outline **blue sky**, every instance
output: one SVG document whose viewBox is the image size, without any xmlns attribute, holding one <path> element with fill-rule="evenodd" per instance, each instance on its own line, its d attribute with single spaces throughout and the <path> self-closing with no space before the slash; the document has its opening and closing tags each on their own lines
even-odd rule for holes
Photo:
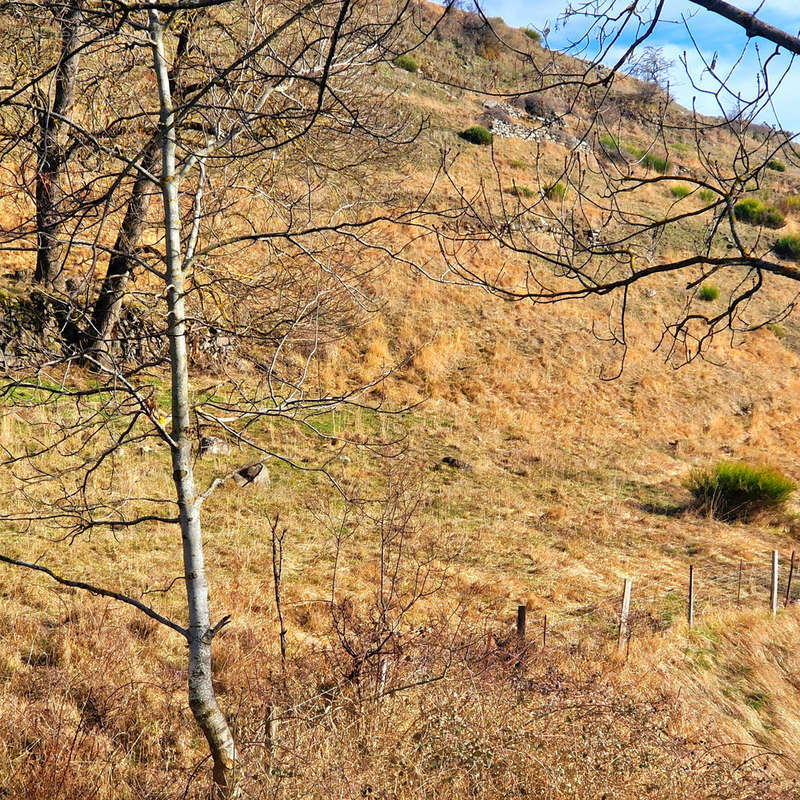
<svg viewBox="0 0 800 800">
<path fill-rule="evenodd" d="M 683 105 L 690 107 L 695 96 L 698 111 L 711 114 L 721 114 L 718 102 L 692 87 L 686 71 L 679 61 L 685 51 L 689 72 L 702 88 L 715 88 L 719 85 L 711 79 L 698 52 L 704 54 L 708 64 L 717 53 L 716 73 L 726 77 L 726 85 L 734 91 L 719 98 L 723 108 L 729 109 L 736 104 L 735 94 L 740 91 L 743 100 L 755 90 L 759 59 L 756 42 L 762 61 L 775 50 L 774 45 L 761 39 L 747 40 L 743 30 L 734 24 L 685 0 L 667 0 L 661 20 L 648 44 L 662 48 L 665 56 L 675 60 L 670 82 L 672 94 Z M 528 0 L 482 0 L 481 6 L 488 16 L 501 16 L 509 24 L 515 26 L 530 26 L 540 30 L 550 27 L 549 42 L 551 47 L 562 49 L 581 33 L 580 21 L 576 20 L 565 26 L 558 23 L 568 0 L 543 0 L 533 3 Z M 800 59 L 797 59 L 775 93 L 773 107 L 764 109 L 758 116 L 759 121 L 800 132 Z M 751 1 L 740 6 L 744 11 L 757 12 L 760 18 L 794 34 L 800 29 L 800 0 L 765 0 L 760 7 Z M 774 85 L 791 63 L 787 54 L 772 61 L 769 71 L 770 84 Z M 622 0 L 616 6 L 619 11 L 629 4 Z M 696 41 L 697 49 L 692 43 L 687 27 Z"/>
</svg>

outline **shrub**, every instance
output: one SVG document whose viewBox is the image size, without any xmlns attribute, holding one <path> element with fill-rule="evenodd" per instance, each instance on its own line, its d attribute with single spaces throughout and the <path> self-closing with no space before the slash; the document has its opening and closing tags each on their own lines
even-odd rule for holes
<svg viewBox="0 0 800 800">
<path fill-rule="evenodd" d="M 527 186 L 521 185 L 514 185 L 514 193 L 521 197 L 530 198 L 534 196 L 535 192 Z"/>
<path fill-rule="evenodd" d="M 763 207 L 761 201 L 756 198 L 746 198 L 734 206 L 734 215 L 737 220 L 757 224 L 760 211 Z"/>
<path fill-rule="evenodd" d="M 783 227 L 785 224 L 785 217 L 775 206 L 765 206 L 762 218 L 762 225 L 771 229 L 777 229 Z"/>
<path fill-rule="evenodd" d="M 685 484 L 694 497 L 698 507 L 715 517 L 724 520 L 745 519 L 759 512 L 780 510 L 797 487 L 794 482 L 778 470 L 764 466 L 756 467 L 745 463 L 722 461 L 712 469 L 695 469 L 690 475 Z"/>
<path fill-rule="evenodd" d="M 544 192 L 548 200 L 562 201 L 566 193 L 566 186 L 560 181 L 558 181 L 545 187 Z"/>
<path fill-rule="evenodd" d="M 521 30 L 527 37 L 533 41 L 538 44 L 541 42 L 541 36 L 539 32 L 529 27 L 526 27 Z"/>
<path fill-rule="evenodd" d="M 800 235 L 794 234 L 789 234 L 779 238 L 774 244 L 773 247 L 774 252 L 779 256 L 786 259 L 800 260 Z"/>
<path fill-rule="evenodd" d="M 415 59 L 411 55 L 403 54 L 396 58 L 393 63 L 398 67 L 411 73 L 415 73 L 418 71 L 419 67 Z"/>
<path fill-rule="evenodd" d="M 691 188 L 685 185 L 677 185 L 670 188 L 670 192 L 674 197 L 679 198 L 684 198 L 690 194 L 691 194 Z"/>
<path fill-rule="evenodd" d="M 786 166 L 783 162 L 778 159 L 772 159 L 767 162 L 767 167 L 768 169 L 780 172 L 785 172 Z"/>
<path fill-rule="evenodd" d="M 706 302 L 710 302 L 718 299 L 720 292 L 719 288 L 715 285 L 711 284 L 703 284 L 700 289 L 698 295 L 700 299 Z"/>
<path fill-rule="evenodd" d="M 698 197 L 702 202 L 706 203 L 710 203 L 714 198 L 714 191 L 707 189 L 702 189 L 698 191 Z"/>
<path fill-rule="evenodd" d="M 740 221 L 755 225 L 762 225 L 774 229 L 782 227 L 785 223 L 785 219 L 783 215 L 776 207 L 766 205 L 760 200 L 752 196 L 741 201 L 734 206 L 734 216 Z"/>
<path fill-rule="evenodd" d="M 479 125 L 475 125 L 463 131 L 459 134 L 460 138 L 474 144 L 483 146 L 490 145 L 492 141 L 492 134 L 486 127 Z"/>
</svg>

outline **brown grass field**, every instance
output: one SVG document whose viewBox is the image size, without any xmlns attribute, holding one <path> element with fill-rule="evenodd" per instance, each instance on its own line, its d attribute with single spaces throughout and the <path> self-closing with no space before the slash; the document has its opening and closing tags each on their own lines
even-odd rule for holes
<svg viewBox="0 0 800 800">
<path fill-rule="evenodd" d="M 505 303 L 476 288 L 435 283 L 398 264 L 373 277 L 381 308 L 316 361 L 314 380 L 333 390 L 372 380 L 389 366 L 395 370 L 371 395 L 401 415 L 342 409 L 318 418 L 325 439 L 298 425 L 276 421 L 263 430 L 272 448 L 306 467 L 326 462 L 333 477 L 363 501 L 349 509 L 326 477 L 269 460 L 270 482 L 244 489 L 226 483 L 202 507 L 213 613 L 233 616 L 215 646 L 216 689 L 241 744 L 246 798 L 533 798 L 595 800 L 800 797 L 800 610 L 782 605 L 789 553 L 798 546 L 797 502 L 780 515 L 727 524 L 692 511 L 684 482 L 693 468 L 728 459 L 770 464 L 800 479 L 800 327 L 796 315 L 744 337 L 720 338 L 707 358 L 677 368 L 653 349 L 683 297 L 683 286 L 666 276 L 635 287 L 628 312 L 630 347 L 620 378 L 602 380 L 618 366 L 619 353 L 592 334 L 609 320 L 604 300 L 551 306 Z M 2 565 L 0 582 L 0 797 L 124 800 L 195 798 L 207 793 L 205 748 L 185 701 L 184 647 L 176 635 L 120 605 Z M 481 113 L 481 97 L 425 84 L 426 58 L 456 70 L 447 43 L 429 43 L 419 56 L 422 77 L 387 66 L 379 76 L 403 104 L 430 118 L 413 172 L 405 162 L 372 177 L 415 197 L 432 181 L 441 144 L 459 153 L 455 169 L 467 195 L 485 182 L 493 199 L 516 184 L 540 190 L 559 177 L 567 151 L 562 145 L 496 138 L 492 150 L 468 145 L 455 136 Z M 183 619 L 179 531 L 173 526 L 153 524 L 58 541 L 53 527 L 2 528 L 2 552 L 44 562 L 59 573 L 144 598 L 161 612 Z M 170 497 L 169 451 L 149 446 L 115 455 L 112 492 L 123 497 Z M 61 407 L 3 409 L 0 446 L 13 453 L 64 420 Z M 367 649 L 385 592 L 396 592 L 391 648 L 361 665 L 342 643 Z M 282 667 L 272 573 L 272 537 L 275 518 L 285 531 L 282 594 L 289 660 Z M 760 292 L 755 312 L 776 312 L 794 296 L 792 283 L 775 279 Z M 200 486 L 247 458 L 236 451 L 196 461 Z M 618 653 L 617 623 L 624 577 L 633 579 L 631 637 Z M 706 223 L 698 217 L 661 243 L 675 255 L 691 252 Z M 521 267 L 490 244 L 469 254 L 475 268 Z M 769 614 L 769 557 L 774 548 L 781 552 L 780 611 Z M 636 202 L 660 210 L 677 201 L 664 184 L 653 184 Z M 403 252 L 416 263 L 435 264 L 435 242 L 420 238 Z M 515 79 L 504 60 L 476 57 L 476 68 L 501 81 Z M 688 565 L 695 564 L 697 603 L 694 629 L 685 622 Z M 16 479 L 6 470 L 0 500 L 5 516 L 15 514 Z M 777 197 L 793 191 L 800 177 L 793 167 L 764 190 Z M 522 648 L 513 633 L 518 604 L 527 606 L 528 643 Z M 619 131 L 626 142 L 645 145 L 647 133 L 629 122 Z M 196 390 L 220 378 L 202 370 L 193 377 Z M 690 171 L 700 167 L 686 149 L 678 157 Z M 21 257 L 3 263 L 9 274 L 25 264 Z M 470 465 L 466 470 L 442 462 L 447 455 Z M 437 203 L 453 201 L 443 185 Z M 8 278 L 3 293 L 20 291 Z"/>
</svg>

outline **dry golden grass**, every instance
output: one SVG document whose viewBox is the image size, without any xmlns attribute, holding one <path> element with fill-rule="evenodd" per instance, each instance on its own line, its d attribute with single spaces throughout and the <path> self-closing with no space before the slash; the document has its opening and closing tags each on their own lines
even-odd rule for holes
<svg viewBox="0 0 800 800">
<path fill-rule="evenodd" d="M 721 343 L 711 353 L 722 365 L 697 361 L 677 371 L 650 351 L 682 295 L 669 277 L 655 278 L 631 297 L 626 371 L 613 383 L 599 377 L 620 356 L 590 333 L 608 319 L 603 301 L 553 307 L 503 304 L 474 289 L 436 285 L 397 266 L 379 277 L 383 307 L 354 336 L 333 345 L 315 364 L 315 380 L 334 391 L 372 380 L 389 366 L 399 367 L 384 389 L 389 407 L 422 403 L 400 418 L 360 411 L 336 411 L 324 422 L 341 441 L 401 440 L 396 469 L 414 478 L 414 544 L 445 577 L 440 591 L 419 601 L 402 625 L 401 645 L 392 652 L 387 687 L 421 684 L 376 702 L 376 663 L 359 683 L 332 627 L 330 601 L 337 525 L 346 511 L 326 481 L 270 460 L 271 484 L 245 491 L 226 484 L 202 507 L 214 617 L 234 615 L 216 647 L 215 686 L 243 746 L 249 796 L 428 798 L 504 797 L 656 799 L 791 797 L 800 753 L 798 685 L 800 628 L 794 607 L 768 618 L 764 583 L 770 550 L 796 547 L 792 520 L 728 525 L 681 510 L 689 498 L 681 483 L 692 467 L 722 458 L 765 461 L 800 477 L 800 336 L 794 316 L 783 339 L 764 329 L 731 348 Z M 109 601 L 80 594 L 2 566 L 0 620 L 0 788 L 10 797 L 176 798 L 201 796 L 204 747 L 185 704 L 184 647 L 175 635 Z M 183 619 L 179 531 L 154 524 L 53 543 L 43 527 L 0 531 L 1 551 L 40 559 L 63 573 L 144 598 L 163 613 Z M 402 185 L 413 196 L 428 187 L 440 142 L 461 148 L 459 172 L 467 195 L 485 187 L 495 201 L 498 182 L 490 151 L 461 144 L 453 135 L 480 114 L 481 100 L 466 92 L 456 105 L 403 74 L 411 105 L 447 121 L 423 147 L 422 167 Z M 374 616 L 380 545 L 375 526 L 364 520 L 340 548 L 336 597 L 363 631 Z M 114 465 L 113 491 L 119 496 L 171 497 L 169 453 L 156 448 L 122 453 Z M 564 147 L 495 140 L 501 187 L 558 179 Z M 286 675 L 281 672 L 271 574 L 271 521 L 279 512 L 286 527 L 284 593 L 290 661 Z M 331 468 L 361 496 L 379 496 L 388 482 L 386 463 L 351 444 Z M 329 458 L 335 448 L 296 426 L 274 423 L 263 435 L 274 450 L 313 464 Z M 5 411 L 0 418 L 0 445 L 15 451 L 66 410 Z M 623 577 L 634 577 L 634 625 L 627 660 L 615 655 L 615 622 Z M 197 461 L 199 486 L 250 457 L 237 452 Z M 698 625 L 692 632 L 682 623 L 688 563 L 697 565 Z M 531 651 L 516 653 L 511 630 L 517 604 L 528 606 Z M 758 298 L 760 310 L 778 310 L 792 288 L 776 280 Z M 687 236 L 664 242 L 664 255 L 680 257 L 702 233 L 700 220 Z M 470 253 L 470 266 L 495 270 L 503 254 L 490 246 Z M 436 263 L 435 244 L 420 238 L 404 252 L 421 264 Z M 639 201 L 653 212 L 673 201 L 655 185 Z M 2 512 L 14 511 L 13 479 L 5 473 Z M 641 128 L 625 121 L 620 138 L 644 145 Z M 734 606 L 740 558 L 746 562 L 742 607 Z M 281 717 L 271 744 L 264 729 L 269 707 Z M 546 651 L 537 649 L 544 614 L 551 627 Z M 467 461 L 471 471 L 443 465 L 444 455 Z M 256 253 L 237 263 L 243 275 L 258 265 Z M 443 206 L 454 199 L 443 185 L 433 199 Z M 722 159 L 731 141 L 718 139 Z M 522 267 L 508 258 L 509 274 Z M 385 236 L 415 235 L 411 228 Z"/>
</svg>

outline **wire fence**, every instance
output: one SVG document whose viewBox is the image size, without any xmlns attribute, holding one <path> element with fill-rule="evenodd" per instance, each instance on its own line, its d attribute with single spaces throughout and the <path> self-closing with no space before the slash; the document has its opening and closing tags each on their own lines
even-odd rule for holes
<svg viewBox="0 0 800 800">
<path fill-rule="evenodd" d="M 800 581 L 797 577 L 798 560 L 793 550 L 790 557 L 781 558 L 776 550 L 757 560 L 741 558 L 736 561 L 722 562 L 711 557 L 696 560 L 687 566 L 686 576 L 682 580 L 644 579 L 626 579 L 623 587 L 613 594 L 587 603 L 536 615 L 528 614 L 526 606 L 519 606 L 517 612 L 516 636 L 528 649 L 561 645 L 578 646 L 589 640 L 616 640 L 620 649 L 626 648 L 634 636 L 664 632 L 683 619 L 690 627 L 698 625 L 707 614 L 733 608 L 752 609 L 761 608 L 774 614 L 780 609 L 800 600 Z"/>
</svg>

